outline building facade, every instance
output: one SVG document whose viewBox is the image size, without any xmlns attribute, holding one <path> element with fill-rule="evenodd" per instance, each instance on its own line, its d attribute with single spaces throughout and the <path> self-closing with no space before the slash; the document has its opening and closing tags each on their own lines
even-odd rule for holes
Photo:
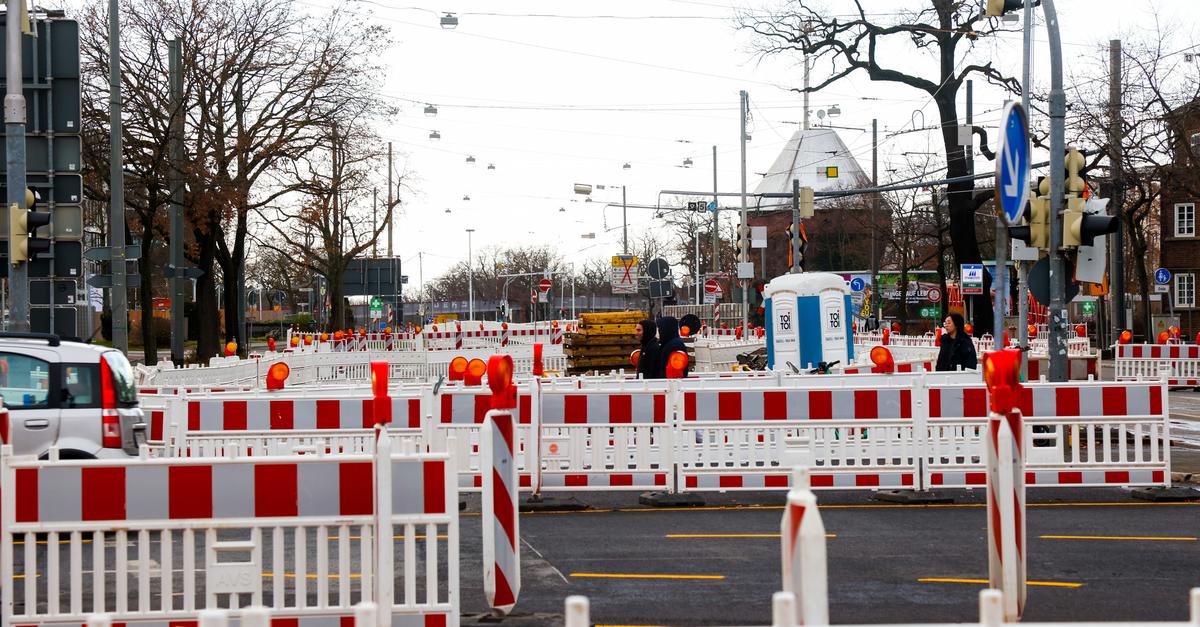
<svg viewBox="0 0 1200 627">
<path fill-rule="evenodd" d="M 1200 276 L 1200 235 L 1197 230 L 1197 209 L 1200 205 L 1200 101 L 1195 101 L 1176 110 L 1167 122 L 1171 129 L 1174 152 L 1174 162 L 1163 182 L 1159 216 L 1161 233 L 1160 266 L 1172 272 L 1169 293 L 1173 307 L 1180 320 L 1181 331 L 1191 341 L 1200 331 L 1200 309 L 1197 304 L 1197 281 Z"/>
</svg>

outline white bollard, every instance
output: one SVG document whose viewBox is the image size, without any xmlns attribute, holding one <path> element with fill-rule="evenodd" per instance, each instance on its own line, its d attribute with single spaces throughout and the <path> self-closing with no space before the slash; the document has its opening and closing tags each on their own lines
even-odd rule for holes
<svg viewBox="0 0 1200 627">
<path fill-rule="evenodd" d="M 985 589 L 980 592 L 980 623 L 981 627 L 999 627 L 1004 624 L 1003 594 L 999 590 L 991 589 Z"/>
<path fill-rule="evenodd" d="M 226 611 L 220 610 L 209 609 L 207 610 L 201 610 L 198 614 L 198 627 L 228 627 L 228 615 Z"/>
<path fill-rule="evenodd" d="M 377 607 L 374 602 L 364 601 L 357 604 L 354 608 L 354 627 L 377 627 Z"/>
<path fill-rule="evenodd" d="M 242 610 L 241 627 L 270 627 L 271 622 L 269 610 L 263 607 L 253 607 Z"/>
<path fill-rule="evenodd" d="M 510 410 L 493 410 L 486 414 L 480 438 L 480 466 L 482 475 L 482 521 L 484 576 L 484 589 L 489 605 L 497 615 L 503 616 L 511 612 L 519 595 L 521 582 L 519 549 L 518 482 L 515 455 L 516 422 Z"/>
<path fill-rule="evenodd" d="M 1003 616 L 1006 621 L 1015 622 L 1021 618 L 1026 600 L 1026 518 L 1025 513 L 1024 452 L 1017 439 L 1024 431 L 1022 416 L 1019 409 L 1013 409 L 1006 415 L 990 413 L 986 456 L 988 523 L 988 557 L 990 586 L 1004 593 Z"/>
<path fill-rule="evenodd" d="M 566 598 L 565 603 L 565 623 L 564 627 L 590 627 L 590 607 L 588 597 L 580 595 L 573 595 Z"/>
<path fill-rule="evenodd" d="M 86 627 L 111 627 L 112 623 L 111 615 L 106 614 L 96 614 L 88 616 L 86 623 Z"/>
<path fill-rule="evenodd" d="M 1190 623 L 1195 627 L 1200 627 L 1200 587 L 1192 588 L 1190 592 Z"/>
<path fill-rule="evenodd" d="M 807 467 L 798 467 L 793 471 L 794 487 L 789 492 L 781 523 L 781 554 L 783 581 L 783 591 L 795 594 L 796 618 L 798 623 L 811 626 L 829 625 L 826 545 L 825 530 L 813 491 L 807 486 L 808 472 Z"/>
<path fill-rule="evenodd" d="M 782 591 L 780 592 L 775 592 L 772 597 L 772 627 L 797 627 L 796 619 L 797 615 L 795 594 L 788 592 Z"/>
</svg>

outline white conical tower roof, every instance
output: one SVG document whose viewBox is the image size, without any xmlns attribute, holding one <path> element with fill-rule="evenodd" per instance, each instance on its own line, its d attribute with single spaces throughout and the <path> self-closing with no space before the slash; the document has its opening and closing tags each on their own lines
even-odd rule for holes
<svg viewBox="0 0 1200 627">
<path fill-rule="evenodd" d="M 868 178 L 836 131 L 828 128 L 797 129 L 766 174 L 754 190 L 754 194 L 771 193 L 792 193 L 792 179 L 798 179 L 801 187 L 810 187 L 817 191 L 859 187 Z M 777 200 L 761 199 L 760 206 L 784 204 Z"/>
</svg>

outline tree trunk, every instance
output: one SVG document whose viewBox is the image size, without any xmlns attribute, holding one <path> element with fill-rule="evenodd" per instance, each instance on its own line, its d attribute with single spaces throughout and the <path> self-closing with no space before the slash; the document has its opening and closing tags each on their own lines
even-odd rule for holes
<svg viewBox="0 0 1200 627">
<path fill-rule="evenodd" d="M 143 223 L 141 236 L 143 253 L 137 261 L 138 270 L 141 277 L 141 282 L 138 291 L 140 306 L 140 321 L 145 365 L 152 366 L 158 363 L 156 335 L 154 331 L 152 272 L 150 253 L 153 248 L 154 239 L 153 225 L 149 223 Z"/>
<path fill-rule="evenodd" d="M 982 263 L 975 226 L 975 206 L 973 200 L 974 182 L 960 182 L 947 185 L 951 238 L 956 264 L 978 264 Z M 948 156 L 947 171 L 948 179 L 969 175 L 964 149 L 958 145 L 957 134 L 958 117 L 953 96 L 957 90 L 945 89 L 935 98 L 941 118 L 944 147 Z M 972 301 L 972 320 L 974 335 L 978 336 L 993 327 L 993 317 L 990 299 L 991 277 L 986 271 L 983 276 L 983 294 L 969 297 Z"/>
<path fill-rule="evenodd" d="M 1146 343 L 1154 343 L 1151 303 L 1149 297 L 1150 278 L 1146 260 L 1147 246 L 1144 233 L 1134 225 L 1134 215 L 1130 212 L 1123 215 L 1133 248 L 1134 270 L 1138 280 L 1143 312 L 1144 335 Z"/>
</svg>

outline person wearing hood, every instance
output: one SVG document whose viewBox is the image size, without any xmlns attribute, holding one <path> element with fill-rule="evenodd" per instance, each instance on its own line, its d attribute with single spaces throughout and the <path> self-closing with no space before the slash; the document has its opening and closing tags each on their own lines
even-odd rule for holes
<svg viewBox="0 0 1200 627">
<path fill-rule="evenodd" d="M 680 336 L 678 320 L 674 317 L 663 317 L 658 319 L 658 331 L 660 348 L 659 361 L 657 368 L 657 378 L 666 378 L 666 370 L 670 354 L 677 351 L 687 353 L 686 346 Z M 691 365 L 689 360 L 688 367 L 684 369 L 683 377 L 687 376 Z"/>
<path fill-rule="evenodd" d="M 640 338 L 640 354 L 637 365 L 636 372 L 643 379 L 661 378 L 659 371 L 660 353 L 660 345 L 656 337 L 656 326 L 654 321 L 650 319 L 639 322 Z"/>
</svg>

